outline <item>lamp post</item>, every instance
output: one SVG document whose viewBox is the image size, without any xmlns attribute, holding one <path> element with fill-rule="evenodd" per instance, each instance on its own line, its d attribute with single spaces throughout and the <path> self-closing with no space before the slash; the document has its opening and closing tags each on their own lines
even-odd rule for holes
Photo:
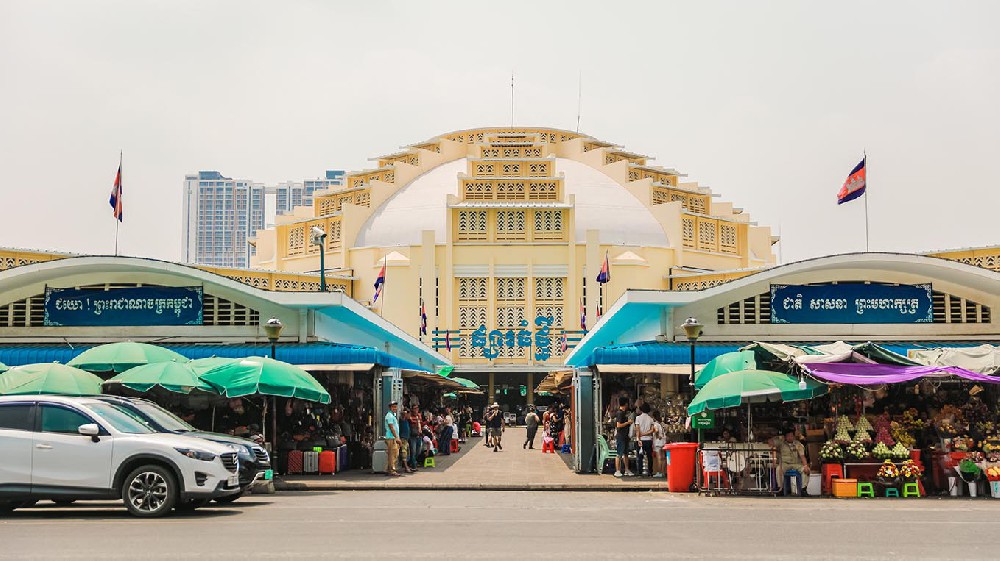
<svg viewBox="0 0 1000 561">
<path fill-rule="evenodd" d="M 689 381 L 693 388 L 695 380 L 695 348 L 696 342 L 702 333 L 703 326 L 695 317 L 688 317 L 681 326 L 684 330 L 687 338 L 690 343 L 690 363 L 691 367 Z"/>
<path fill-rule="evenodd" d="M 690 343 L 690 360 L 691 366 L 689 382 L 693 392 L 695 380 L 695 369 L 696 365 L 695 356 L 695 348 L 696 342 L 702 333 L 703 326 L 695 317 L 688 317 L 681 326 L 684 330 L 687 338 Z M 696 453 L 695 463 L 696 484 L 700 492 L 702 480 L 702 470 L 698 460 L 698 456 Z M 697 428 L 697 435 L 699 450 L 701 446 L 702 434 L 701 428 Z"/>
<path fill-rule="evenodd" d="M 283 327 L 282 322 L 277 318 L 272 316 L 264 325 L 264 329 L 267 337 L 271 345 L 271 358 L 273 361 L 276 357 L 276 344 L 280 337 L 280 333 Z M 276 397 L 272 396 L 271 405 L 272 412 L 271 417 L 271 436 L 272 448 L 271 453 L 274 454 L 277 449 L 277 437 L 276 420 L 277 414 L 276 401 Z M 266 405 L 266 396 L 264 399 Z"/>
<path fill-rule="evenodd" d="M 325 273 L 325 241 L 327 234 L 325 230 L 314 225 L 310 230 L 311 234 L 310 235 L 311 243 L 320 247 L 320 267 L 321 271 L 320 282 L 320 291 L 325 292 L 326 290 Z M 279 323 L 279 330 L 280 328 L 280 321 Z"/>
</svg>

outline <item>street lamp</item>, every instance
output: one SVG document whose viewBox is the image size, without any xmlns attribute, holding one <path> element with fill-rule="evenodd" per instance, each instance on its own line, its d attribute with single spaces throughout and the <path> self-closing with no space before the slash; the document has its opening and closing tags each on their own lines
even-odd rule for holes
<svg viewBox="0 0 1000 561">
<path fill-rule="evenodd" d="M 282 322 L 277 318 L 272 316 L 264 325 L 264 329 L 267 337 L 271 345 L 271 358 L 273 361 L 276 357 L 276 344 L 280 337 L 280 333 L 283 327 Z M 277 449 L 277 429 L 276 425 L 277 409 L 276 397 L 272 396 L 271 405 L 271 430 L 272 444 L 271 453 L 274 454 Z M 266 404 L 266 396 L 264 399 Z"/>
<path fill-rule="evenodd" d="M 691 366 L 689 383 L 693 386 L 695 381 L 695 343 L 702 333 L 703 326 L 695 317 L 688 317 L 681 326 L 684 330 L 687 338 L 690 343 L 690 357 Z"/>
<path fill-rule="evenodd" d="M 320 246 L 320 267 L 321 271 L 320 282 L 320 291 L 325 292 L 326 290 L 325 273 L 325 241 L 327 234 L 325 230 L 314 225 L 310 230 L 310 239 L 312 244 Z"/>
</svg>

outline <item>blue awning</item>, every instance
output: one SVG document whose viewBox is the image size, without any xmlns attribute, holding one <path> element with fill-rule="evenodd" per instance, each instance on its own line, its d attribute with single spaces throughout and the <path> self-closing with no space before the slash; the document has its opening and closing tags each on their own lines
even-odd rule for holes
<svg viewBox="0 0 1000 561">
<path fill-rule="evenodd" d="M 386 367 L 425 371 L 429 370 L 371 347 L 321 342 L 297 344 L 279 344 L 276 349 L 276 359 L 297 365 L 374 364 Z M 72 347 L 65 345 L 24 345 L 16 346 L 0 345 L 0 361 L 10 366 L 35 363 L 54 362 L 66 363 L 76 356 L 94 345 L 79 345 Z M 229 345 L 159 345 L 165 348 L 175 351 L 191 359 L 205 358 L 214 356 L 225 358 L 241 358 L 249 356 L 270 356 L 270 344 L 264 343 L 257 345 L 249 344 Z"/>
</svg>

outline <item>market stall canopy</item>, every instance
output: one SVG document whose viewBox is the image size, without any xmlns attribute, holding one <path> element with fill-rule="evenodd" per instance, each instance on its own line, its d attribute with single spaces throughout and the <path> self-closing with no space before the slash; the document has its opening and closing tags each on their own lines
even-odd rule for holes
<svg viewBox="0 0 1000 561">
<path fill-rule="evenodd" d="M 174 351 L 155 345 L 144 343 L 126 341 L 96 346 L 86 350 L 71 360 L 67 364 L 71 366 L 92 372 L 123 372 L 139 365 L 161 362 L 186 362 L 188 358 Z"/>
<path fill-rule="evenodd" d="M 708 409 L 717 409 L 735 407 L 745 403 L 758 403 L 809 399 L 823 395 L 828 391 L 826 385 L 814 380 L 803 380 L 805 388 L 800 388 L 800 380 L 796 377 L 781 373 L 761 370 L 748 370 L 723 374 L 711 380 L 696 395 L 688 407 L 688 413 L 692 415 Z"/>
<path fill-rule="evenodd" d="M 701 370 L 697 371 L 695 379 L 695 388 L 700 389 L 711 380 L 725 373 L 757 369 L 755 354 L 753 351 L 746 350 L 726 353 L 715 358 L 708 362 Z"/>
<path fill-rule="evenodd" d="M 594 367 L 601 373 L 641 373 L 690 375 L 690 345 L 686 343 L 677 343 L 653 341 L 641 341 L 632 343 L 611 345 L 596 348 L 583 362 L 583 366 Z M 739 350 L 737 346 L 729 344 L 696 345 L 696 365 L 704 364 L 719 355 Z"/>
<path fill-rule="evenodd" d="M 421 370 L 402 370 L 403 379 L 416 380 L 425 383 L 429 385 L 449 391 L 459 391 L 467 389 L 455 379 L 445 377 L 438 374 Z"/>
<path fill-rule="evenodd" d="M 249 357 L 211 369 L 201 375 L 201 379 L 215 387 L 219 393 L 227 397 L 240 397 L 255 394 L 294 398 L 330 404 L 331 396 L 308 372 L 296 366 L 284 362 L 262 357 Z"/>
<path fill-rule="evenodd" d="M 563 393 L 568 389 L 572 382 L 573 370 L 561 370 L 551 372 L 535 387 L 534 392 L 541 395 Z"/>
<path fill-rule="evenodd" d="M 955 366 L 983 374 L 1000 374 L 1000 347 L 987 344 L 971 347 L 945 347 L 922 349 L 911 349 L 908 353 L 908 357 L 920 364 L 930 366 Z"/>
<path fill-rule="evenodd" d="M 176 393 L 189 394 L 193 391 L 216 393 L 216 388 L 199 378 L 200 372 L 191 367 L 191 362 L 160 362 L 134 367 L 104 382 L 106 386 L 120 385 L 138 392 L 146 393 L 158 387 L 168 391 Z"/>
<path fill-rule="evenodd" d="M 66 365 L 57 363 L 43 363 L 18 366 L 10 369 L 0 375 L 0 395 L 32 395 L 49 394 L 74 396 L 87 395 L 100 395 L 102 380 L 92 373 Z"/>
<path fill-rule="evenodd" d="M 907 382 L 926 377 L 941 377 L 956 376 L 972 381 L 996 384 L 1000 383 L 1000 377 L 994 377 L 951 366 L 907 366 L 876 364 L 850 363 L 821 363 L 802 365 L 813 376 L 834 383 L 860 385 L 875 385 Z"/>
</svg>

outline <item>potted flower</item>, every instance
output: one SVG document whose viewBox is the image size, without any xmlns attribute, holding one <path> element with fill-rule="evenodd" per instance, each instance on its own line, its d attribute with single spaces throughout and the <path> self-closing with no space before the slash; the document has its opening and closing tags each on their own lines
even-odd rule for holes
<svg viewBox="0 0 1000 561">
<path fill-rule="evenodd" d="M 863 443 L 856 441 L 852 441 L 847 445 L 845 450 L 847 457 L 853 460 L 862 460 L 868 456 L 867 450 Z"/>
<path fill-rule="evenodd" d="M 886 459 L 880 467 L 876 475 L 880 483 L 881 483 L 887 488 L 899 488 L 900 469 L 893 463 L 891 459 Z"/>
<path fill-rule="evenodd" d="M 1000 498 L 1000 466 L 992 466 L 986 469 L 985 474 L 986 477 L 989 482 L 991 490 L 991 496 L 994 498 Z"/>
<path fill-rule="evenodd" d="M 974 462 L 967 458 L 962 460 L 956 468 L 960 476 L 968 485 L 969 491 L 969 495 L 973 497 L 977 496 L 977 482 L 982 474 L 982 469 Z"/>
<path fill-rule="evenodd" d="M 905 482 L 916 482 L 922 474 L 922 469 L 911 459 L 903 462 L 899 469 L 900 475 Z"/>
</svg>

